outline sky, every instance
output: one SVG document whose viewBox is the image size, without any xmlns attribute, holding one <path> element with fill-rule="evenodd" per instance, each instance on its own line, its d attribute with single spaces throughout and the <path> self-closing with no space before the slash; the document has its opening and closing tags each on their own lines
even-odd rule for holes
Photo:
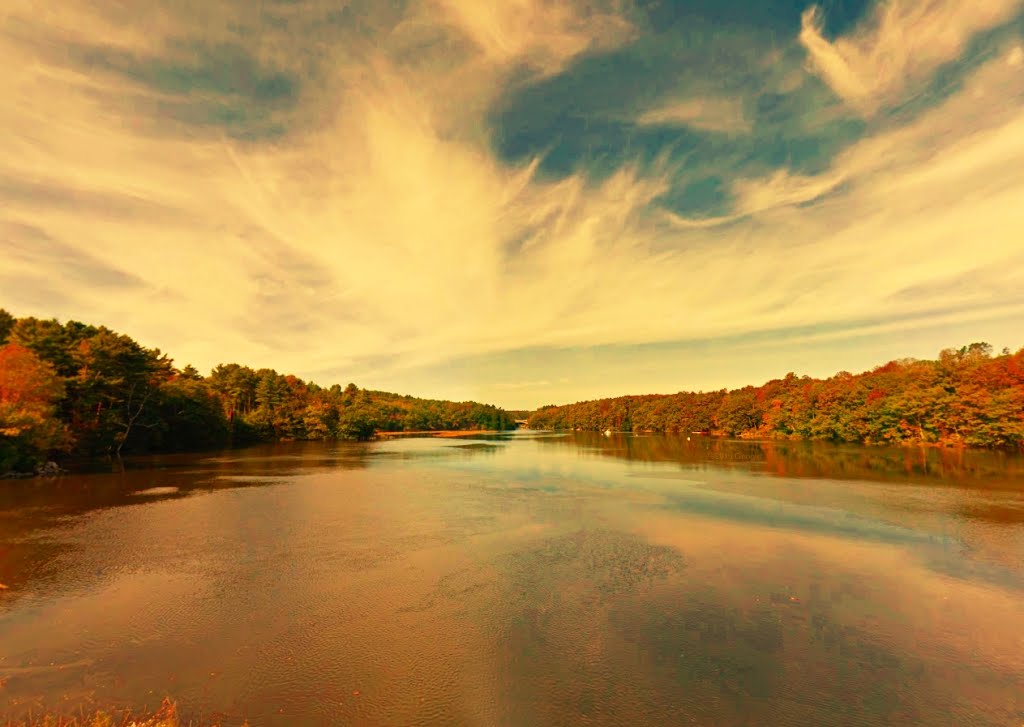
<svg viewBox="0 0 1024 727">
<path fill-rule="evenodd" d="M 981 341 L 1017 350 L 1024 341 L 1024 0 L 823 0 L 495 0 L 62 0 L 43 9 L 35 0 L 4 0 L 0 13 L 0 306 L 15 314 L 104 324 L 204 371 L 223 361 L 269 367 L 315 381 L 523 408 L 617 395 L 732 388 L 794 373 L 817 376 L 860 371 L 899 357 L 934 358 L 941 349 Z"/>
</svg>

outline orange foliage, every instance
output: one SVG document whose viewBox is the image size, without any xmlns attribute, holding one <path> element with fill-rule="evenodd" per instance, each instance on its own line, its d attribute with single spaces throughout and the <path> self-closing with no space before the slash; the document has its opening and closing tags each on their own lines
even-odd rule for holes
<svg viewBox="0 0 1024 727">
<path fill-rule="evenodd" d="M 62 395 L 63 388 L 52 367 L 42 361 L 27 348 L 15 343 L 11 343 L 0 347 L 0 403 L 21 405 L 26 407 L 49 406 Z"/>
<path fill-rule="evenodd" d="M 745 438 L 814 439 L 850 442 L 960 445 L 1024 449 L 1024 350 L 993 356 L 989 344 L 975 343 L 960 349 L 944 349 L 936 361 L 896 360 L 857 375 L 843 371 L 826 380 L 788 375 L 761 385 L 728 392 L 615 398 L 541 409 L 530 417 L 531 428 L 603 430 L 625 420 L 634 431 L 704 431 Z"/>
<path fill-rule="evenodd" d="M 45 452 L 61 443 L 64 438 L 64 429 L 54 415 L 54 404 L 63 394 L 63 385 L 51 366 L 43 362 L 30 350 L 20 345 L 11 343 L 0 347 L 0 437 L 8 439 L 7 446 L 0 453 L 3 459 L 19 462 L 24 454 Z"/>
</svg>

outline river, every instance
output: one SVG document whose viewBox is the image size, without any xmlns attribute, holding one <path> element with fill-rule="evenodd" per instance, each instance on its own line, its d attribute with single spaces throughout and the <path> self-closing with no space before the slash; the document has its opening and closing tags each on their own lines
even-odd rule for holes
<svg viewBox="0 0 1024 727">
<path fill-rule="evenodd" d="M 520 432 L 504 436 L 449 439 L 409 438 L 367 443 L 291 443 L 229 452 L 135 459 L 122 470 L 0 484 L 0 652 L 0 720 L 53 710 L 156 706 L 168 694 L 189 714 L 259 725 L 1013 725 L 1024 723 L 1024 460 L 1000 453 L 732 441 L 679 437 Z"/>
</svg>

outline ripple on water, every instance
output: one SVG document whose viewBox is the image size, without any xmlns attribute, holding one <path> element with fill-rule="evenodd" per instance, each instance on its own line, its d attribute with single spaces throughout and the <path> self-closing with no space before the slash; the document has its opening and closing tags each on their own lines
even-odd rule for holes
<svg viewBox="0 0 1024 727">
<path fill-rule="evenodd" d="M 633 478 L 623 462 L 578 458 L 579 451 L 529 440 L 508 442 L 499 456 L 432 443 L 403 445 L 408 455 L 357 458 L 361 468 L 326 462 L 319 447 L 308 448 L 312 456 L 241 460 L 174 478 L 149 471 L 78 481 L 63 506 L 14 498 L 0 530 L 0 579 L 12 587 L 0 593 L 0 679 L 11 673 L 0 700 L 44 697 L 54 705 L 66 694 L 145 705 L 153 690 L 169 692 L 191 713 L 221 711 L 228 726 L 248 717 L 252 725 L 343 724 L 631 725 L 636 724 L 1019 724 L 1022 720 L 1019 608 L 1020 496 L 981 497 L 966 490 L 929 488 L 918 496 L 929 520 L 907 516 L 905 495 L 854 482 L 742 480 L 710 463 L 690 475 L 708 482 Z M 962 550 L 930 536 L 948 532 L 986 554 L 999 553 L 1010 578 L 984 580 Z"/>
<path fill-rule="evenodd" d="M 495 645 L 504 721 L 511 724 L 602 723 L 633 724 L 639 715 L 650 715 L 648 696 L 636 688 L 630 669 L 616 654 L 607 627 L 609 613 L 618 604 L 631 601 L 658 584 L 681 575 L 685 566 L 684 556 L 672 547 L 651 544 L 639 536 L 610 529 L 586 529 L 542 539 L 507 557 L 505 591 L 493 604 L 496 610 L 491 614 L 500 635 Z"/>
</svg>

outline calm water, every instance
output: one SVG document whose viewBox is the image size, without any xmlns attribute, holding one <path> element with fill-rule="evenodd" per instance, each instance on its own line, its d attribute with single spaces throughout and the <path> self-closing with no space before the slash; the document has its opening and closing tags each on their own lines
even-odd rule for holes
<svg viewBox="0 0 1024 727">
<path fill-rule="evenodd" d="M 998 454 L 767 444 L 649 436 L 548 435 L 523 431 L 500 439 L 405 439 L 366 444 L 299 444 L 135 462 L 127 472 L 66 476 L 58 482 L 0 482 L 0 602 L 0 719 L 64 705 L 153 706 L 170 693 L 187 712 L 254 724 L 465 725 L 1013 725 L 1024 724 L 1024 461 Z"/>
</svg>

